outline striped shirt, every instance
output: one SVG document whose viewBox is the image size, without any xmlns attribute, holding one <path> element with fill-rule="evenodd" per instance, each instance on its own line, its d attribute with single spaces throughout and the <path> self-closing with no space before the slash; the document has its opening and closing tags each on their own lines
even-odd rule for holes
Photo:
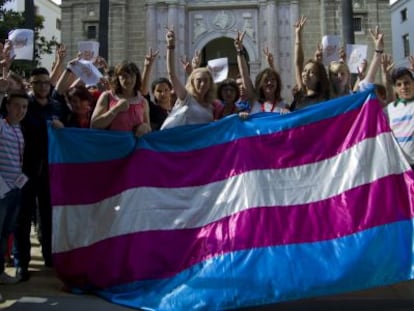
<svg viewBox="0 0 414 311">
<path fill-rule="evenodd" d="M 5 119 L 0 119 L 0 173 L 10 188 L 15 188 L 15 182 L 18 177 L 22 172 L 22 167 L 24 144 L 24 140 L 22 132 L 19 124 L 14 125 L 10 125 Z"/>
<path fill-rule="evenodd" d="M 394 135 L 407 159 L 410 165 L 414 165 L 414 100 L 405 104 L 403 103 L 394 102 L 387 105 L 385 109 L 385 112 L 388 117 L 390 126 L 392 130 Z"/>
</svg>

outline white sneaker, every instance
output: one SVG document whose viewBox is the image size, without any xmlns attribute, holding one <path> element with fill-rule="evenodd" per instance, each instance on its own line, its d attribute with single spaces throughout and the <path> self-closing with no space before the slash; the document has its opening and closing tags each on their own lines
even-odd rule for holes
<svg viewBox="0 0 414 311">
<path fill-rule="evenodd" d="M 9 284 L 15 284 L 19 282 L 19 278 L 13 277 L 4 272 L 0 274 L 0 284 L 6 285 Z"/>
</svg>

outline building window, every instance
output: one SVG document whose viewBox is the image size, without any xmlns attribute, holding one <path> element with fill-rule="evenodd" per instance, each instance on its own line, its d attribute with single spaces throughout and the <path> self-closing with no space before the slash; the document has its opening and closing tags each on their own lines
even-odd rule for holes
<svg viewBox="0 0 414 311">
<path fill-rule="evenodd" d="M 61 30 L 61 19 L 57 18 L 56 21 L 56 28 L 57 30 Z"/>
<path fill-rule="evenodd" d="M 409 34 L 406 34 L 402 36 L 403 42 L 404 53 L 404 57 L 406 57 L 410 56 L 410 49 L 409 38 Z"/>
<path fill-rule="evenodd" d="M 87 28 L 87 39 L 97 39 L 97 26 L 95 25 L 88 25 Z"/>
<path fill-rule="evenodd" d="M 407 20 L 407 10 L 406 8 L 400 11 L 401 17 L 401 21 L 403 22 Z"/>
<path fill-rule="evenodd" d="M 355 33 L 362 33 L 364 32 L 363 25 L 363 17 L 359 16 L 353 18 L 353 29 Z"/>
</svg>

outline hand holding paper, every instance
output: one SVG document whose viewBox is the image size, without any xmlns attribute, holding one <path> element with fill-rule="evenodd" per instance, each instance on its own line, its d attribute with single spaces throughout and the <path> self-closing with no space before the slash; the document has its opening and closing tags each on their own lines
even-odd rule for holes
<svg viewBox="0 0 414 311">
<path fill-rule="evenodd" d="M 34 44 L 34 34 L 33 30 L 29 29 L 16 29 L 9 32 L 8 38 L 12 43 L 13 49 L 12 47 L 11 58 L 15 58 L 17 60 L 33 60 Z"/>
<path fill-rule="evenodd" d="M 69 67 L 74 74 L 78 77 L 88 86 L 93 85 L 97 85 L 100 80 L 102 76 L 101 72 L 96 68 L 92 62 L 87 60 L 80 59 L 78 60 L 74 60 L 70 62 Z"/>
<path fill-rule="evenodd" d="M 228 66 L 228 58 L 217 58 L 219 59 L 215 59 L 208 61 L 207 67 L 208 67 L 213 77 L 214 83 L 218 83 L 222 81 L 227 78 L 229 69 Z"/>
<path fill-rule="evenodd" d="M 93 41 L 81 41 L 79 42 L 78 43 L 78 49 L 80 53 L 80 58 L 90 61 L 94 62 L 98 56 L 99 54 L 99 42 Z"/>
<path fill-rule="evenodd" d="M 351 73 L 358 73 L 358 67 L 361 63 L 363 60 L 367 58 L 367 45 L 347 44 L 346 49 L 346 53 L 348 57 L 347 63 Z"/>
</svg>

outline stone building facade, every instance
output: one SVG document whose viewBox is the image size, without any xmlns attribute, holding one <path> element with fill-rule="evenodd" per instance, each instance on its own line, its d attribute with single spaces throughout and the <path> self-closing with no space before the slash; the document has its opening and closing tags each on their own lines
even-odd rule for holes
<svg viewBox="0 0 414 311">
<path fill-rule="evenodd" d="M 203 63 L 210 59 L 221 57 L 228 57 L 232 75 L 236 74 L 236 57 L 233 45 L 236 30 L 246 31 L 244 44 L 247 51 L 252 79 L 266 65 L 262 50 L 267 46 L 274 55 L 276 64 L 284 82 L 283 96 L 289 99 L 294 82 L 293 52 L 294 46 L 294 24 L 302 14 L 309 17 L 303 35 L 305 57 L 310 58 L 323 35 L 342 35 L 341 0 L 256 0 L 230 0 L 226 1 L 218 0 L 110 0 L 108 42 L 108 60 L 111 65 L 127 58 L 142 67 L 145 54 L 149 47 L 160 50 L 160 56 L 153 69 L 153 77 L 166 76 L 165 51 L 165 26 L 173 26 L 177 36 L 176 55 L 181 56 L 185 55 L 191 57 L 197 49 L 201 52 Z M 62 41 L 68 48 L 71 55 L 76 55 L 78 41 L 97 38 L 99 27 L 99 0 L 62 0 Z M 369 55 L 372 51 L 369 29 L 378 25 L 385 31 L 386 51 L 391 52 L 391 34 L 389 0 L 353 0 L 355 32 L 355 43 L 369 44 Z M 177 59 L 177 68 L 181 65 Z M 182 71 L 182 80 L 186 79 Z"/>
</svg>

